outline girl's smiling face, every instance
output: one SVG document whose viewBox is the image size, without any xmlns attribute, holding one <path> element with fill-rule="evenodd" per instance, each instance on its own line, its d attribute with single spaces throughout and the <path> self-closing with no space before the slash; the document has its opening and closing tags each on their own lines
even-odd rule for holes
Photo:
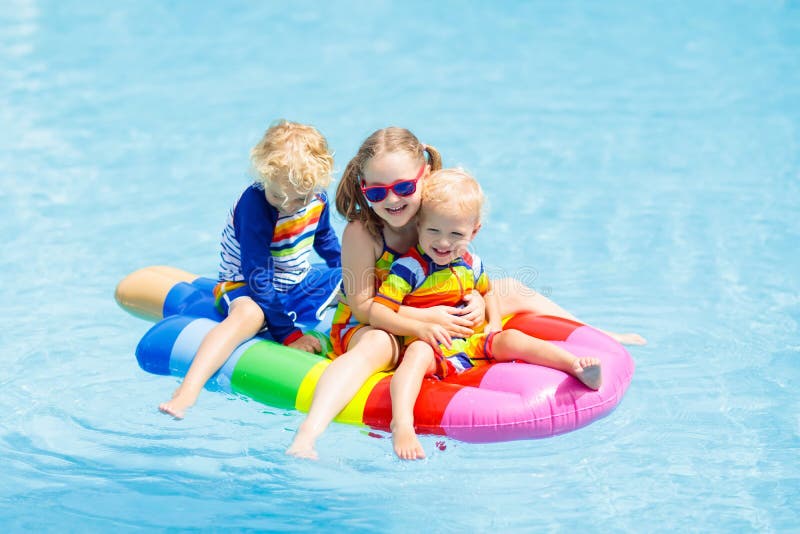
<svg viewBox="0 0 800 534">
<path fill-rule="evenodd" d="M 401 180 L 413 180 L 418 174 L 420 167 L 424 162 L 403 152 L 378 154 L 367 162 L 363 169 L 363 185 L 367 187 L 389 185 Z M 408 196 L 400 196 L 390 189 L 385 199 L 379 202 L 370 203 L 373 210 L 388 226 L 395 228 L 402 228 L 412 221 L 421 206 L 421 188 L 422 182 L 430 172 L 426 164 L 425 169 L 414 193 Z"/>
</svg>

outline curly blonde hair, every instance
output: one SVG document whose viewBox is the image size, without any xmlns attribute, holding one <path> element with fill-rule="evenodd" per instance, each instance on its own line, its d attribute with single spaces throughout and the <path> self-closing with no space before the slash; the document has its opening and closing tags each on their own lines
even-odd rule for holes
<svg viewBox="0 0 800 534">
<path fill-rule="evenodd" d="M 330 185 L 333 168 L 333 156 L 330 152 L 325 138 L 315 127 L 281 119 L 270 125 L 262 138 L 250 151 L 250 160 L 256 181 L 265 186 L 276 181 L 283 185 L 289 184 L 299 195 L 323 190 Z"/>
<path fill-rule="evenodd" d="M 462 168 L 448 168 L 432 172 L 422 185 L 422 201 L 421 212 L 423 213 L 427 210 L 445 210 L 449 212 L 455 211 L 461 214 L 475 216 L 475 223 L 480 223 L 484 213 L 486 199 L 482 189 L 476 179 Z"/>
<path fill-rule="evenodd" d="M 363 170 L 370 160 L 376 156 L 388 153 L 404 152 L 421 162 L 427 162 L 433 171 L 440 169 L 442 165 L 441 155 L 433 146 L 424 144 L 408 129 L 396 127 L 387 127 L 374 132 L 363 142 L 356 155 L 349 162 L 338 185 L 336 196 L 337 211 L 349 222 L 360 220 L 373 237 L 380 238 L 383 222 L 372 209 L 361 191 L 361 181 L 363 177 Z"/>
</svg>

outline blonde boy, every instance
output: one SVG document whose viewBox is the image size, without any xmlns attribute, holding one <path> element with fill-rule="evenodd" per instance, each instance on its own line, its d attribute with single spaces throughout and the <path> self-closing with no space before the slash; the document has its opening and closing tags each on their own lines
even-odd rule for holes
<svg viewBox="0 0 800 534">
<path fill-rule="evenodd" d="M 431 174 L 422 185 L 422 205 L 418 219 L 419 245 L 392 263 L 391 272 L 378 291 L 370 310 L 370 324 L 405 337 L 405 353 L 390 385 L 393 414 L 391 425 L 395 452 L 402 459 L 422 459 L 426 456 L 414 430 L 413 410 L 424 375 L 432 375 L 442 378 L 488 362 L 522 360 L 529 363 L 548 366 L 571 374 L 593 390 L 601 386 L 600 361 L 596 358 L 577 358 L 565 350 L 516 330 L 502 330 L 498 302 L 492 293 L 480 259 L 466 250 L 480 228 L 484 196 L 476 180 L 461 169 L 443 169 Z M 425 323 L 396 313 L 400 306 L 428 307 L 437 305 L 458 306 L 474 288 L 484 296 L 488 323 L 483 330 L 465 339 L 452 339 L 447 330 L 437 324 Z"/>
<path fill-rule="evenodd" d="M 224 363 L 238 345 L 265 329 L 276 342 L 310 352 L 320 351 L 319 341 L 311 335 L 304 335 L 294 322 L 313 322 L 335 297 L 341 281 L 340 245 L 330 223 L 328 200 L 323 190 L 330 184 L 333 160 L 324 137 L 312 126 L 281 120 L 272 125 L 251 152 L 251 162 L 257 179 L 241 195 L 231 210 L 222 235 L 219 281 L 214 290 L 217 309 L 226 317 L 203 340 L 188 372 L 171 399 L 159 406 L 160 411 L 181 419 L 187 408 L 193 405 L 206 382 Z M 326 263 L 328 269 L 315 268 L 309 261 L 312 247 Z"/>
</svg>

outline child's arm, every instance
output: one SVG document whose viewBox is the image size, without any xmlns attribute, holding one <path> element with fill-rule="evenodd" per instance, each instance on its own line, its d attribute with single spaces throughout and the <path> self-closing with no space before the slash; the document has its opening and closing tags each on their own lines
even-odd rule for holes
<svg viewBox="0 0 800 534">
<path fill-rule="evenodd" d="M 399 314 L 398 311 L 386 305 L 383 301 L 375 300 L 370 307 L 369 324 L 374 327 L 388 331 L 396 335 L 407 336 L 417 336 L 420 326 L 423 322 L 413 318 Z"/>
<path fill-rule="evenodd" d="M 342 266 L 341 253 L 341 248 L 338 239 L 330 222 L 330 213 L 328 199 L 326 193 L 321 193 L 317 196 L 323 204 L 323 209 L 320 215 L 317 228 L 315 235 L 313 247 L 317 253 L 326 263 L 331 268 Z"/>
<path fill-rule="evenodd" d="M 374 239 L 360 221 L 354 221 L 347 224 L 342 235 L 342 274 L 344 291 L 348 305 L 357 321 L 363 324 L 369 324 L 370 307 L 374 296 L 376 283 L 375 266 L 377 260 Z"/>
<path fill-rule="evenodd" d="M 417 259 L 407 256 L 395 260 L 388 275 L 372 300 L 369 319 L 371 325 L 388 331 L 396 335 L 415 336 L 435 346 L 442 343 L 450 347 L 450 336 L 445 327 L 435 323 L 399 313 L 402 305 L 408 295 L 414 291 L 424 280 L 424 275 L 419 274 L 421 270 Z M 406 313 L 411 310 L 405 307 Z"/>
<path fill-rule="evenodd" d="M 446 329 L 438 324 L 421 321 L 402 315 L 387 305 L 380 297 L 376 297 L 370 308 L 370 325 L 392 333 L 396 335 L 409 336 L 414 336 L 426 342 L 435 347 L 442 343 L 449 348 L 451 344 L 451 338 Z"/>
<path fill-rule="evenodd" d="M 374 238 L 359 221 L 352 221 L 345 227 L 342 237 L 342 253 L 343 285 L 348 305 L 357 321 L 364 324 L 370 324 L 370 310 L 376 293 L 375 288 L 376 281 L 375 268 L 377 258 Z M 472 324 L 457 315 L 447 315 L 446 307 L 439 306 L 425 309 L 419 309 L 401 305 L 399 314 L 426 322 L 433 322 L 446 328 L 452 336 L 467 337 L 472 334 Z"/>
<path fill-rule="evenodd" d="M 468 337 L 474 333 L 475 323 L 465 316 L 467 308 L 459 308 L 448 306 L 440 305 L 427 308 L 418 308 L 402 305 L 399 309 L 397 313 L 403 316 L 423 322 L 438 324 L 447 330 L 451 337 L 460 337 L 464 338 Z M 480 324 L 482 324 L 483 310 L 483 298 L 480 299 L 481 313 L 481 319 Z"/>
</svg>

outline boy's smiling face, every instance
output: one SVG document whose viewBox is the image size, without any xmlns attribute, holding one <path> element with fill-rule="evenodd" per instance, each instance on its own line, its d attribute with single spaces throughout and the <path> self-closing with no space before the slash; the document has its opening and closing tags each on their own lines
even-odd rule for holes
<svg viewBox="0 0 800 534">
<path fill-rule="evenodd" d="M 480 224 L 472 213 L 463 213 L 456 207 L 439 206 L 433 207 L 424 205 L 419 215 L 419 244 L 422 249 L 437 265 L 444 266 L 462 256 L 480 228 Z"/>
</svg>

